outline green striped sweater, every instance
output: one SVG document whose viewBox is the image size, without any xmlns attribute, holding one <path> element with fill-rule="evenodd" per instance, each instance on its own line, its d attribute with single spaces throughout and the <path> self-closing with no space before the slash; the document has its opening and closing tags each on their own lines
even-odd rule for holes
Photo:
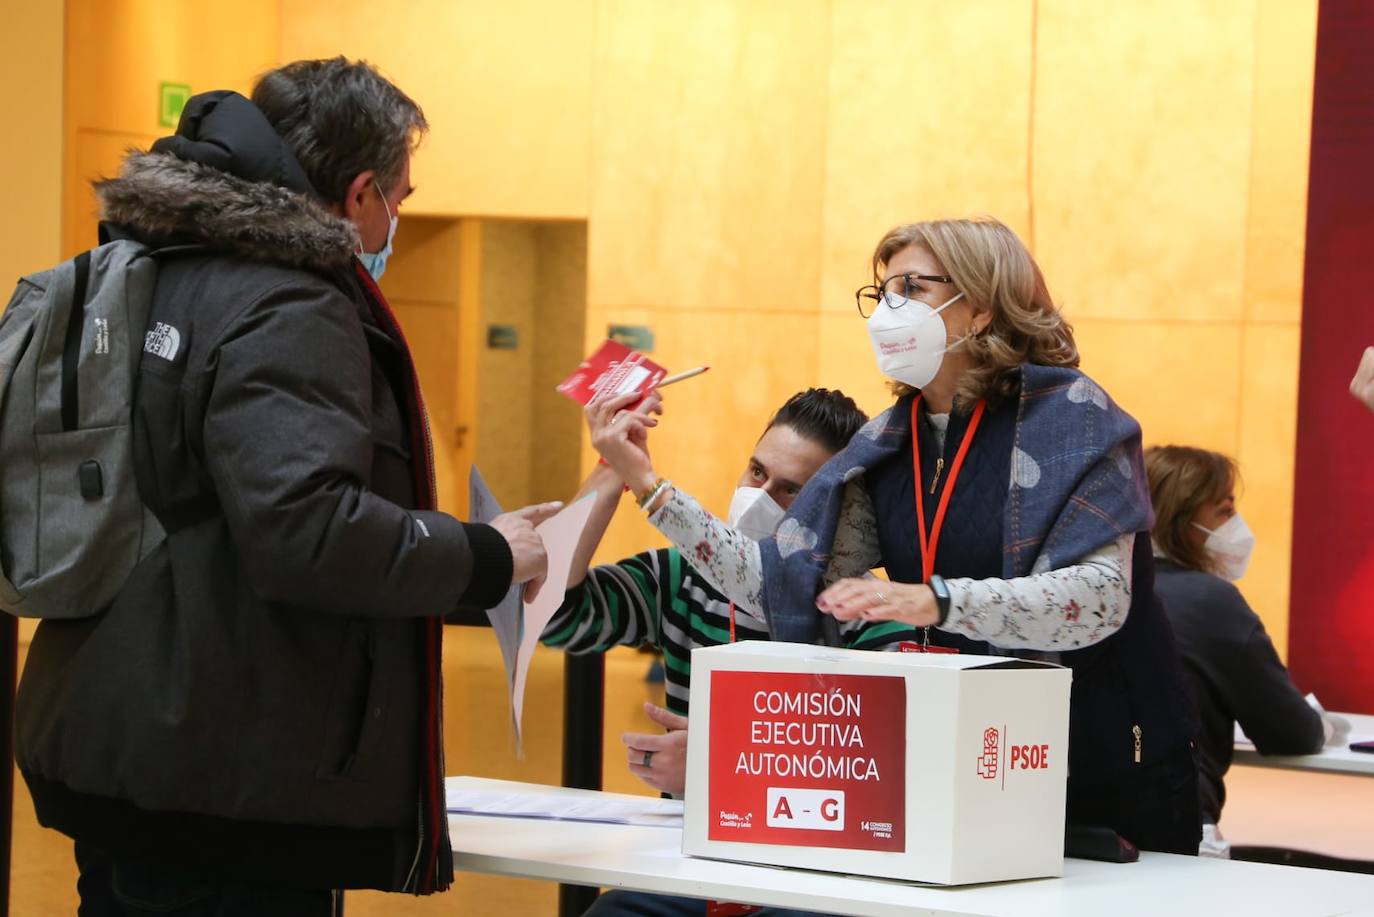
<svg viewBox="0 0 1374 917">
<path fill-rule="evenodd" d="M 574 653 L 603 652 L 617 645 L 654 645 L 662 649 L 666 672 L 667 709 L 682 715 L 688 714 L 692 648 L 730 643 L 730 602 L 687 563 L 676 549 L 668 548 L 637 554 L 618 563 L 592 568 L 583 583 L 571 588 L 541 637 L 544 644 Z M 899 622 L 855 622 L 841 626 L 849 648 L 878 649 L 892 647 L 904 640 L 918 639 L 913 629 Z M 761 614 L 735 606 L 735 640 L 768 640 L 768 630 Z"/>
</svg>

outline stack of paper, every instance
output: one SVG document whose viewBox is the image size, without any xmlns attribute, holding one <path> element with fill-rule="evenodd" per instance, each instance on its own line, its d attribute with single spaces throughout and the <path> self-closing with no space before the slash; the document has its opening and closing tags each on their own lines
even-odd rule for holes
<svg viewBox="0 0 1374 917">
<path fill-rule="evenodd" d="M 576 821 L 661 827 L 682 827 L 683 804 L 680 800 L 607 796 L 590 799 L 580 795 L 568 795 L 556 793 L 510 793 L 451 789 L 448 793 L 447 811 L 451 813 L 552 820 Z"/>
</svg>

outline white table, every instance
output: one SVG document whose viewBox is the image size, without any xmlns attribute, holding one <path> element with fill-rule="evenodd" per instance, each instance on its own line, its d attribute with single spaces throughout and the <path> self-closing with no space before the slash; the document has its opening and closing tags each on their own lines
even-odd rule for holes
<svg viewBox="0 0 1374 917">
<path fill-rule="evenodd" d="M 1233 763 L 1250 766 L 1374 776 L 1374 754 L 1356 752 L 1349 750 L 1348 743 L 1360 741 L 1374 741 L 1374 716 L 1341 713 L 1336 715 L 1351 721 L 1350 735 L 1340 745 L 1325 748 L 1316 754 L 1295 756 L 1266 756 L 1259 754 L 1238 727 Z"/>
<path fill-rule="evenodd" d="M 1301 915 L 1374 914 L 1374 876 L 1145 853 L 1134 865 L 1066 860 L 1065 877 L 990 885 L 940 888 L 814 872 L 730 863 L 682 856 L 681 829 L 548 821 L 469 815 L 449 815 L 456 869 L 487 874 L 769 905 L 848 915 L 1041 915 L 1136 917 L 1203 914 Z M 457 778 L 460 788 L 495 792 L 561 792 L 548 787 L 473 778 Z M 568 794 L 588 796 L 588 791 L 560 790 Z"/>
</svg>

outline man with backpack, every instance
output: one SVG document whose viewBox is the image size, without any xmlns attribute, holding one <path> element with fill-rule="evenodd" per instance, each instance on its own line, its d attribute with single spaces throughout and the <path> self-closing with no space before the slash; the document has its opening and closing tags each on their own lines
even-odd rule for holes
<svg viewBox="0 0 1374 917">
<path fill-rule="evenodd" d="M 409 185 L 409 155 L 427 125 L 418 106 L 368 65 L 340 59 L 291 63 L 261 77 L 250 100 L 226 91 L 191 99 L 175 135 L 128 156 L 118 177 L 97 183 L 108 246 L 21 289 L 0 329 L 0 377 L 29 358 L 38 387 L 54 394 L 24 407 L 22 386 L 0 387 L 0 410 L 33 420 L 37 488 L 27 494 L 0 469 L 0 533 L 12 537 L 16 520 L 37 531 L 38 550 L 0 541 L 0 608 L 41 617 L 17 696 L 17 758 L 42 823 L 75 838 L 83 914 L 330 914 L 343 887 L 427 893 L 448 888 L 453 872 L 443 801 L 441 638 L 443 617 L 463 607 L 491 607 L 516 583 L 538 580 L 547 562 L 534 526 L 558 506 L 537 506 L 476 526 L 435 511 L 432 453 L 416 376 L 402 332 L 378 287 Z M 135 365 L 131 421 L 122 440 L 93 413 L 115 397 L 98 385 L 102 357 Z M 67 332 L 19 335 L 16 329 L 43 296 L 71 307 Z M 83 591 L 70 570 L 87 569 L 93 589 L 129 556 L 109 603 L 74 611 Z M 113 501 L 125 499 L 136 480 L 135 509 L 111 523 Z M 145 289 L 146 332 L 130 319 Z M 115 285 L 128 305 L 108 307 Z M 73 558 L 66 573 L 47 561 Z"/>
</svg>

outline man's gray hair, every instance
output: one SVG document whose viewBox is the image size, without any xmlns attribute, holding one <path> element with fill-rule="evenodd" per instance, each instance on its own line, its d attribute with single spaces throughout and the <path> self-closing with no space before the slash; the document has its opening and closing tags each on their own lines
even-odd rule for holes
<svg viewBox="0 0 1374 917">
<path fill-rule="evenodd" d="M 364 171 L 375 170 L 379 185 L 388 191 L 401 176 L 406 159 L 429 126 L 419 105 L 365 61 L 352 62 L 341 56 L 332 59 L 295 61 L 261 75 L 252 93 L 252 99 L 293 152 L 324 202 L 342 203 L 353 180 Z"/>
</svg>

